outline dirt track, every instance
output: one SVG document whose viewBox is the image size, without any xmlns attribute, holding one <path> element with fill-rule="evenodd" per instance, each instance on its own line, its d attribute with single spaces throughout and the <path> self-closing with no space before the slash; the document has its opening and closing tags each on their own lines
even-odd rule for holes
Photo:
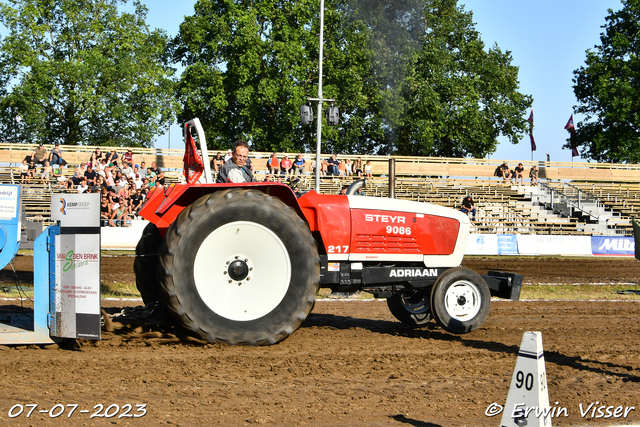
<svg viewBox="0 0 640 427">
<path fill-rule="evenodd" d="M 484 413 L 490 403 L 504 404 L 523 332 L 529 330 L 542 331 L 552 406 L 566 407 L 569 417 L 554 418 L 553 426 L 583 425 L 640 424 L 640 302 L 493 302 L 488 321 L 478 330 L 463 336 L 451 335 L 433 324 L 423 329 L 411 329 L 394 320 L 383 301 L 318 301 L 312 314 L 298 331 L 277 346 L 250 348 L 180 341 L 170 332 L 126 321 L 113 332 L 103 332 L 103 341 L 43 349 L 36 347 L 0 348 L 0 422 L 9 425 L 190 425 L 429 426 L 499 426 L 500 416 L 489 418 Z M 524 273 L 527 283 L 638 283 L 640 276 L 640 262 L 632 259 L 584 259 L 528 258 L 503 260 L 471 258 L 464 264 L 483 273 L 492 268 Z M 8 415 L 9 408 L 18 404 L 38 403 L 38 409 L 49 409 L 55 404 L 79 404 L 78 410 L 68 419 L 69 408 L 56 420 L 35 411 L 28 419 L 25 414 L 12 419 Z M 609 420 L 580 417 L 579 403 L 585 407 L 595 401 L 612 406 L 635 407 L 625 419 Z M 142 418 L 116 418 L 89 418 L 95 404 L 124 406 L 128 403 L 134 405 L 131 414 L 136 414 L 135 404 L 145 403 L 148 413 Z M 103 258 L 102 280 L 124 280 L 132 274 L 132 258 Z M 116 312 L 129 302 L 104 302 L 110 312 Z"/>
</svg>

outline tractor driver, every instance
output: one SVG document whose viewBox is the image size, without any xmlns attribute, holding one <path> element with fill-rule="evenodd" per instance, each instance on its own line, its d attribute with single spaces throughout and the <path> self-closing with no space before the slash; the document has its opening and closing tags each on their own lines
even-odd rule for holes
<svg viewBox="0 0 640 427">
<path fill-rule="evenodd" d="M 235 143 L 235 147 L 232 153 L 232 157 L 225 163 L 220 168 L 216 181 L 218 183 L 231 183 L 254 182 L 253 174 L 247 163 L 249 152 L 249 147 L 247 142 L 243 140 L 237 140 Z"/>
</svg>

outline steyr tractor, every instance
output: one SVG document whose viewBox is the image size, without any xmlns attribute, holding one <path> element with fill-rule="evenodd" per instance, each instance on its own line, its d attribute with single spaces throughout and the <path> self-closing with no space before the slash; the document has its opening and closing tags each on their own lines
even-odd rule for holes
<svg viewBox="0 0 640 427">
<path fill-rule="evenodd" d="M 354 195 L 355 189 L 350 187 L 346 196 L 319 194 L 313 190 L 299 195 L 289 185 L 273 182 L 258 182 L 235 184 L 216 184 L 212 177 L 204 132 L 197 118 L 185 124 L 185 183 L 151 190 L 139 214 L 149 221 L 136 248 L 135 271 L 138 288 L 145 303 L 163 300 L 173 318 L 191 333 L 205 340 L 233 345 L 269 345 L 285 339 L 301 325 L 314 306 L 316 295 L 320 287 L 342 292 L 366 291 L 378 298 L 386 298 L 390 312 L 401 322 L 419 328 L 433 319 L 447 331 L 459 334 L 470 332 L 482 325 L 489 313 L 491 296 L 518 300 L 523 276 L 492 272 L 483 276 L 460 265 L 469 238 L 470 224 L 468 216 L 450 208 L 419 202 Z M 201 157 L 197 152 L 195 138 L 199 141 Z"/>
</svg>

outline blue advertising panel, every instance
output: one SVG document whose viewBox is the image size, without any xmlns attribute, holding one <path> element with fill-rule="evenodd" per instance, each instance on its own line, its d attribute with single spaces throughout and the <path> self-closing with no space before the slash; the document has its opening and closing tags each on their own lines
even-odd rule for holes
<svg viewBox="0 0 640 427">
<path fill-rule="evenodd" d="M 591 247 L 593 255 L 626 256 L 635 256 L 635 245 L 633 237 L 593 236 L 591 238 Z"/>
<path fill-rule="evenodd" d="M 517 238 L 515 235 L 508 235 L 498 234 L 498 253 L 501 255 L 519 255 L 518 251 Z"/>
</svg>

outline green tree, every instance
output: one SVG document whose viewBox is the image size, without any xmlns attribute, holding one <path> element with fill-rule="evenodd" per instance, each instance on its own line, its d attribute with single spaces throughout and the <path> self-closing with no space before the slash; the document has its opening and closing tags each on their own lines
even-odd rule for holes
<svg viewBox="0 0 640 427">
<path fill-rule="evenodd" d="M 640 163 L 640 106 L 638 102 L 640 95 L 640 60 L 637 55 L 640 50 L 640 0 L 622 0 L 622 9 L 616 12 L 609 10 L 603 32 L 600 36 L 601 44 L 586 52 L 585 65 L 574 71 L 574 93 L 578 102 L 574 112 L 585 114 L 584 119 L 576 125 L 576 131 L 573 137 L 573 143 L 581 153 L 581 157 L 601 162 L 617 163 L 622 162 Z M 571 141 L 567 141 L 566 148 L 570 147 Z"/>
<path fill-rule="evenodd" d="M 172 122 L 177 103 L 171 100 L 173 88 L 171 77 L 174 71 L 167 64 L 166 51 L 167 36 L 160 30 L 151 31 L 145 23 L 146 8 L 137 1 L 133 2 L 135 13 L 120 13 L 117 6 L 127 0 L 10 0 L 0 3 L 0 22 L 8 29 L 8 34 L 0 40 L 0 72 L 3 91 L 0 95 L 0 124 L 9 140 L 20 142 L 105 145 L 151 146 L 155 137 Z M 15 122 L 16 115 L 23 119 L 18 127 Z"/>
<path fill-rule="evenodd" d="M 510 66 L 511 56 L 495 47 L 487 52 L 474 29 L 470 14 L 457 7 L 456 0 L 327 0 L 325 4 L 325 39 L 323 69 L 324 98 L 335 98 L 341 112 L 341 124 L 335 128 L 323 127 L 323 151 L 343 153 L 386 153 L 481 157 L 496 150 L 498 135 L 503 134 L 515 142 L 526 130 L 525 111 L 532 99 L 518 92 L 517 67 Z M 319 0 L 198 0 L 194 16 L 187 17 L 173 43 L 174 58 L 186 67 L 178 86 L 178 97 L 183 105 L 180 121 L 197 115 L 204 124 L 211 147 L 227 148 L 234 139 L 241 137 L 251 140 L 255 150 L 310 151 L 315 147 L 315 126 L 301 127 L 297 110 L 306 98 L 317 96 Z"/>
<path fill-rule="evenodd" d="M 398 131 L 398 149 L 402 154 L 454 157 L 471 157 L 482 158 L 496 150 L 498 136 L 503 135 L 516 144 L 526 129 L 525 110 L 532 105 L 532 97 L 519 93 L 518 67 L 511 65 L 512 58 L 509 51 L 503 52 L 496 44 L 487 51 L 474 26 L 471 13 L 457 6 L 456 0 L 427 0 L 425 10 L 427 29 L 420 51 L 416 54 L 412 73 L 406 80 L 402 89 L 407 107 L 404 113 L 404 122 Z"/>
</svg>

